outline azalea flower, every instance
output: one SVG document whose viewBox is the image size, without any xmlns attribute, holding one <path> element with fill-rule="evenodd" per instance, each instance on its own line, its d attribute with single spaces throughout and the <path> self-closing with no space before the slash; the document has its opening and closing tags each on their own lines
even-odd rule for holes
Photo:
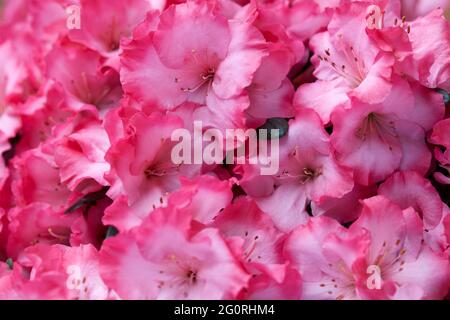
<svg viewBox="0 0 450 320">
<path fill-rule="evenodd" d="M 38 245 L 24 252 L 18 259 L 18 265 L 31 269 L 30 276 L 30 283 L 39 282 L 50 277 L 59 278 L 59 281 L 50 284 L 47 291 L 53 291 L 59 294 L 55 299 L 94 300 L 98 300 L 111 299 L 115 298 L 114 292 L 106 287 L 99 274 L 99 266 L 98 253 L 92 246 L 88 245 L 77 247 L 70 247 L 59 245 L 49 247 L 45 245 Z M 51 261 L 57 261 L 57 263 L 51 263 Z"/>
<path fill-rule="evenodd" d="M 252 165 L 243 165 L 243 171 L 242 186 L 247 193 L 255 198 L 260 208 L 271 216 L 278 227 L 284 231 L 289 231 L 300 224 L 305 223 L 308 218 L 307 206 L 310 202 L 321 203 L 326 197 L 341 198 L 353 189 L 353 172 L 347 168 L 341 166 L 337 163 L 331 148 L 330 137 L 324 129 L 323 124 L 317 114 L 313 110 L 302 109 L 290 123 L 288 135 L 281 139 L 280 148 L 280 169 L 276 176 L 259 177 L 258 170 L 252 170 Z M 282 198 L 283 202 L 278 201 Z"/>
<path fill-rule="evenodd" d="M 441 299 L 447 294 L 449 279 L 448 259 L 441 254 L 434 253 L 431 249 L 422 243 L 423 236 L 421 223 L 416 212 L 412 209 L 402 210 L 384 197 L 379 196 L 365 200 L 361 215 L 357 221 L 347 230 L 331 219 L 322 217 L 312 219 L 307 225 L 298 227 L 287 241 L 285 251 L 303 276 L 304 286 L 304 298 L 309 299 Z M 378 288 L 368 288 L 367 284 L 372 273 L 368 268 L 375 265 L 380 282 Z"/>
<path fill-rule="evenodd" d="M 312 108 L 317 111 L 325 123 L 330 122 L 330 115 L 337 106 L 348 104 L 351 97 L 355 97 L 364 102 L 373 104 L 382 102 L 388 95 L 392 86 L 392 69 L 395 61 L 392 55 L 385 53 L 370 40 L 366 32 L 367 27 L 366 14 L 369 8 L 369 3 L 345 1 L 342 7 L 338 9 L 329 25 L 328 31 L 317 34 L 310 39 L 310 47 L 315 54 L 312 60 L 316 68 L 314 74 L 318 81 L 302 86 L 296 93 L 296 104 L 300 107 Z"/>
<path fill-rule="evenodd" d="M 233 245 L 226 242 L 219 233 L 217 229 L 211 228 L 196 231 L 191 226 L 191 218 L 189 211 L 179 210 L 170 207 L 166 209 L 158 209 L 139 226 L 126 233 L 110 239 L 105 243 L 100 255 L 102 277 L 108 285 L 122 297 L 128 299 L 226 299 L 234 298 L 246 284 L 250 277 L 239 265 L 232 250 Z"/>
<path fill-rule="evenodd" d="M 417 119 L 414 114 L 417 107 L 429 108 L 433 105 L 415 105 L 411 89 L 408 83 L 403 80 L 398 79 L 387 98 L 381 104 L 370 104 L 354 99 L 351 108 L 340 107 L 332 114 L 333 130 L 331 142 L 336 152 L 336 158 L 340 164 L 354 169 L 355 179 L 359 184 L 368 185 L 382 181 L 397 170 L 414 170 L 424 174 L 428 171 L 431 163 L 431 155 L 426 145 L 425 132 L 426 124 L 428 119 L 424 117 Z M 426 117 L 433 117 L 433 113 L 428 113 Z"/>
<path fill-rule="evenodd" d="M 448 300 L 450 281 L 450 69 L 449 0 L 0 0 L 0 246 L 0 299 L 59 300 L 121 300 L 125 299 L 184 300 L 308 300 L 312 299 L 353 300 Z"/>
<path fill-rule="evenodd" d="M 163 118 L 157 114 L 147 116 L 142 113 L 136 113 L 130 118 L 126 128 L 126 135 L 111 146 L 107 153 L 106 158 L 111 167 L 111 172 L 107 176 L 113 186 L 108 194 L 115 200 L 112 210 L 118 205 L 121 211 L 128 207 L 132 207 L 132 214 L 143 217 L 148 214 L 151 208 L 155 209 L 165 204 L 168 193 L 175 191 L 180 187 L 180 177 L 192 178 L 198 174 L 200 169 L 199 165 L 183 165 L 174 164 L 171 160 L 171 152 L 176 143 L 171 138 L 173 131 L 184 126 L 180 117 L 172 116 L 167 116 Z"/>
</svg>

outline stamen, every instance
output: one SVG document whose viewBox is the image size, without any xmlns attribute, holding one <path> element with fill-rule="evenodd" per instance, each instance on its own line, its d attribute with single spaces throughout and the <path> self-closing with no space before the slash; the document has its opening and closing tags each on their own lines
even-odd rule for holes
<svg viewBox="0 0 450 320">
<path fill-rule="evenodd" d="M 249 246 L 246 250 L 244 254 L 244 257 L 249 261 L 247 262 L 251 262 L 251 260 L 250 256 L 252 255 L 256 248 L 257 242 L 259 238 L 260 237 L 256 236 L 252 239 L 252 241 Z"/>
<path fill-rule="evenodd" d="M 61 240 L 65 240 L 69 237 L 68 236 L 60 235 L 54 232 L 53 232 L 52 228 L 48 228 L 48 230 L 47 230 L 50 235 L 55 238 Z"/>
<path fill-rule="evenodd" d="M 149 179 L 153 178 L 154 177 L 162 177 L 164 176 L 177 174 L 180 166 L 182 165 L 180 164 L 176 165 L 163 166 L 159 165 L 152 165 L 147 168 L 144 172 L 145 176 Z"/>
<path fill-rule="evenodd" d="M 355 65 L 358 75 L 356 75 L 346 72 L 347 68 L 344 64 L 339 67 L 337 65 L 333 60 L 328 59 L 328 57 L 332 58 L 332 54 L 330 49 L 325 50 L 325 58 L 318 54 L 318 59 L 322 61 L 328 62 L 333 70 L 338 74 L 349 81 L 353 86 L 357 87 L 361 83 L 363 78 L 365 77 L 365 73 L 363 69 L 364 69 L 361 63 L 358 63 L 359 59 L 357 58 L 352 46 L 349 54 L 348 49 L 343 50 L 343 54 L 344 53 L 347 60 Z"/>
<path fill-rule="evenodd" d="M 392 137 L 397 137 L 393 123 L 383 118 L 383 116 L 372 112 L 364 119 L 361 127 L 357 129 L 356 133 L 355 133 L 358 138 L 365 141 L 368 136 L 372 136 L 374 133 L 384 144 L 390 145 L 386 138 L 386 134 Z"/>
<path fill-rule="evenodd" d="M 303 173 L 300 177 L 302 183 L 305 183 L 311 181 L 315 179 L 322 174 L 322 173 L 321 169 L 315 169 L 307 168 L 303 168 Z"/>
<path fill-rule="evenodd" d="M 187 278 L 189 279 L 190 284 L 195 284 L 197 280 L 197 272 L 192 270 L 189 270 L 187 274 Z"/>
<path fill-rule="evenodd" d="M 90 89 L 90 87 L 88 83 L 87 77 L 85 72 L 82 72 L 81 75 L 82 79 L 82 83 L 84 87 L 84 91 L 87 95 L 87 101 L 84 101 L 90 103 L 91 103 L 93 99 L 92 97 L 92 93 Z"/>
<path fill-rule="evenodd" d="M 206 74 L 201 75 L 201 80 L 195 87 L 191 88 L 181 88 L 181 91 L 188 93 L 193 93 L 198 90 L 206 84 L 212 82 L 211 80 L 214 78 L 215 74 L 215 70 L 213 68 L 209 68 Z"/>
</svg>

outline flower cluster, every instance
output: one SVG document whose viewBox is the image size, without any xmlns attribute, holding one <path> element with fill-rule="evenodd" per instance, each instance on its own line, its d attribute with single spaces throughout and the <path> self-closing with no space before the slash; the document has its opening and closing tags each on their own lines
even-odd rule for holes
<svg viewBox="0 0 450 320">
<path fill-rule="evenodd" d="M 0 299 L 446 299 L 450 286 L 450 114 L 450 29 L 448 0 L 23 0 L 5 0 L 1 6 L 0 31 Z M 215 151 L 218 162 L 175 163 L 172 152 L 178 145 L 172 134 L 180 129 L 192 133 L 192 143 L 206 144 L 204 133 L 210 129 L 228 136 L 229 130 L 261 132 L 265 128 L 279 129 L 276 134 L 258 140 L 277 140 L 276 148 L 270 148 L 278 166 L 276 175 L 263 175 L 261 162 L 223 161 L 230 156 L 237 161 L 236 150 L 244 148 L 244 161 L 254 157 L 246 148 L 251 138 L 247 135 Z M 204 125 L 200 137 L 195 135 L 195 122 Z"/>
</svg>

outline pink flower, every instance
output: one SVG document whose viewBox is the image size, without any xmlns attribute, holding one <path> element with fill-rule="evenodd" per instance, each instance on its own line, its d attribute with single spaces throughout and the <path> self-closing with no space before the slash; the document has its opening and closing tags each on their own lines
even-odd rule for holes
<svg viewBox="0 0 450 320">
<path fill-rule="evenodd" d="M 386 281 L 386 287 L 395 284 L 396 290 L 394 297 L 401 299 L 438 299 L 447 293 L 449 282 L 449 263 L 447 258 L 440 253 L 434 253 L 427 246 L 422 244 L 423 230 L 422 224 L 418 217 L 417 213 L 410 209 L 404 210 L 402 216 L 399 209 L 382 198 L 373 198 L 367 201 L 361 217 L 352 228 L 358 229 L 363 228 L 371 231 L 371 250 L 369 263 L 376 263 L 381 267 L 383 281 L 382 288 Z M 366 291 L 369 297 L 377 296 L 378 292 L 374 295 Z M 393 282 L 388 285 L 389 279 Z M 437 272 L 440 276 L 436 277 Z"/>
<path fill-rule="evenodd" d="M 251 85 L 248 89 L 250 100 L 250 105 L 246 112 L 249 126 L 258 126 L 263 124 L 267 118 L 284 117 L 291 117 L 295 115 L 292 103 L 294 92 L 294 87 L 287 77 L 292 69 L 305 55 L 305 48 L 302 42 L 289 37 L 285 28 L 281 24 L 277 25 L 271 25 L 268 29 L 257 19 L 255 24 L 263 34 L 268 44 L 267 48 L 268 54 L 264 56 L 259 67 L 256 71 Z M 246 14 L 258 16 L 258 18 L 264 17 L 263 9 L 252 4 L 242 11 Z"/>
<path fill-rule="evenodd" d="M 57 277 L 59 281 L 55 283 L 53 290 L 59 290 L 63 293 L 57 299 L 91 300 L 102 300 L 114 297 L 114 295 L 105 285 L 100 276 L 98 253 L 95 248 L 90 245 L 75 247 L 70 247 L 59 245 L 47 246 L 49 245 L 37 245 L 26 250 L 17 260 L 21 266 L 31 269 L 29 283 L 37 282 L 50 276 Z"/>
<path fill-rule="evenodd" d="M 415 1 L 401 0 L 402 4 L 402 14 L 408 18 L 408 20 L 412 20 L 422 16 L 426 15 L 435 9 L 441 8 L 445 10 L 450 7 L 450 0 L 417 0 Z"/>
<path fill-rule="evenodd" d="M 287 241 L 285 249 L 288 256 L 301 273 L 304 281 L 303 293 L 305 299 L 440 299 L 446 295 L 449 283 L 449 268 L 448 259 L 441 254 L 435 253 L 428 247 L 422 243 L 423 235 L 423 227 L 417 214 L 413 209 L 402 210 L 384 197 L 379 196 L 364 201 L 364 205 L 361 216 L 348 230 L 342 227 L 333 220 L 323 217 L 311 219 L 307 225 L 298 227 Z M 377 270 L 374 279 L 372 269 Z"/>
<path fill-rule="evenodd" d="M 430 12 L 427 16 L 420 17 L 408 23 L 405 18 L 400 20 L 398 14 L 394 12 L 394 16 L 384 13 L 378 18 L 375 26 L 371 26 L 367 32 L 369 36 L 375 43 L 378 48 L 394 57 L 397 61 L 393 68 L 399 75 L 406 74 L 420 82 L 421 85 L 430 88 L 435 88 L 440 87 L 449 90 L 450 69 L 448 62 L 450 54 L 449 47 L 450 37 L 448 33 L 448 22 L 445 18 L 441 9 Z M 435 38 L 437 34 L 439 37 Z"/>
<path fill-rule="evenodd" d="M 15 158 L 13 162 L 15 173 L 12 184 L 12 189 L 17 205 L 21 207 L 37 202 L 50 204 L 55 209 L 62 209 L 67 203 L 70 193 L 66 186 L 61 183 L 59 173 L 59 169 L 50 155 L 46 154 L 39 149 L 34 149 L 25 153 L 19 158 Z"/>
<path fill-rule="evenodd" d="M 311 205 L 312 216 L 319 216 L 323 215 L 334 219 L 341 223 L 347 223 L 352 222 L 358 218 L 360 214 L 362 206 L 361 200 L 377 195 L 377 185 L 363 186 L 356 184 L 351 192 L 348 193 L 341 198 L 336 198 L 328 197 L 323 201 L 319 203 L 312 202 Z"/>
<path fill-rule="evenodd" d="M 302 283 L 300 274 L 295 269 L 288 267 L 286 271 L 286 275 L 283 282 L 279 283 L 268 275 L 263 274 L 252 277 L 249 283 L 249 287 L 245 292 L 244 298 L 248 300 L 300 300 L 302 297 Z"/>
<path fill-rule="evenodd" d="M 435 252 L 443 252 L 450 257 L 449 226 L 449 220 L 450 210 L 447 205 L 443 205 L 442 218 L 437 226 L 431 230 L 425 229 L 424 236 L 425 243 Z"/>
<path fill-rule="evenodd" d="M 414 209 L 422 218 L 424 221 L 424 226 L 428 229 L 433 229 L 438 225 L 442 218 L 443 209 L 443 204 L 438 193 L 431 184 L 430 182 L 415 172 L 398 172 L 393 175 L 379 187 L 378 193 L 385 196 L 404 210 L 410 207 Z"/>
<path fill-rule="evenodd" d="M 397 79 L 389 95 L 384 102 L 377 104 L 369 104 L 353 99 L 351 108 L 340 107 L 332 115 L 333 131 L 331 138 L 332 145 L 336 151 L 336 158 L 340 164 L 354 169 L 356 182 L 363 185 L 369 185 L 384 180 L 396 170 L 414 170 L 422 174 L 426 173 L 430 166 L 431 160 L 431 155 L 426 145 L 424 127 L 428 121 L 428 117 L 434 117 L 433 113 L 429 113 L 418 121 L 413 113 L 415 109 L 425 107 L 429 109 L 430 105 L 414 105 L 414 98 L 409 84 L 403 80 Z"/>
<path fill-rule="evenodd" d="M 175 191 L 180 187 L 180 176 L 191 178 L 198 174 L 200 169 L 199 165 L 175 165 L 171 158 L 172 149 L 176 144 L 170 137 L 175 130 L 184 127 L 181 119 L 175 116 L 164 116 L 157 114 L 147 116 L 142 113 L 136 113 L 129 120 L 126 127 L 126 135 L 111 146 L 106 157 L 111 166 L 111 173 L 108 177 L 113 185 L 108 195 L 115 200 L 113 207 L 117 205 L 123 208 L 118 210 L 126 210 L 122 207 L 130 206 L 133 212 L 130 216 L 134 215 L 143 218 L 153 209 L 159 207 L 165 203 L 168 193 Z"/>
<path fill-rule="evenodd" d="M 440 87 L 450 91 L 450 32 L 449 23 L 445 18 L 441 9 L 434 11 L 423 17 L 421 17 L 412 22 L 409 36 L 413 50 L 413 57 L 417 65 L 412 76 L 416 79 L 423 85 L 430 88 Z"/>
<path fill-rule="evenodd" d="M 118 51 L 121 39 L 131 36 L 132 29 L 145 19 L 146 13 L 151 7 L 149 0 L 128 0 L 124 1 L 120 0 L 107 1 L 95 0 L 81 0 L 80 5 L 82 9 L 80 19 L 80 29 L 76 29 L 70 30 L 68 36 L 73 41 L 84 45 L 89 48 L 101 53 L 104 57 L 109 58 L 104 63 L 118 70 L 120 66 L 118 55 Z"/>
<path fill-rule="evenodd" d="M 258 26 L 264 29 L 273 30 L 275 25 L 280 24 L 284 26 L 289 36 L 295 39 L 303 41 L 307 40 L 326 27 L 329 22 L 334 9 L 339 5 L 340 0 L 288 0 L 290 1 L 278 0 L 273 1 L 265 0 L 257 5 L 260 12 L 260 16 L 257 22 Z"/>
<path fill-rule="evenodd" d="M 203 175 L 190 180 L 183 178 L 180 179 L 181 184 L 181 188 L 170 196 L 168 200 L 170 204 L 186 210 L 190 210 L 193 214 L 193 219 L 203 224 L 208 225 L 216 221 L 217 217 L 222 214 L 223 210 L 231 204 L 233 197 L 232 187 L 234 180 L 220 180 L 214 176 L 210 175 Z"/>
<path fill-rule="evenodd" d="M 41 143 L 45 143 L 55 138 L 52 132 L 55 127 L 66 122 L 69 117 L 74 115 L 74 111 L 68 106 L 61 88 L 52 81 L 48 81 L 42 86 L 37 94 L 29 98 L 26 103 L 16 106 L 14 114 L 15 120 L 6 118 L 5 120 L 10 123 L 8 130 L 18 141 L 15 147 L 15 155 L 19 155 L 23 152 L 39 147 Z M 19 128 L 13 128 L 19 123 Z"/>
<path fill-rule="evenodd" d="M 450 286 L 450 150 L 450 65 L 449 0 L 0 0 L 0 299 L 221 299 L 447 299 Z M 278 136 L 273 131 L 265 138 L 264 130 L 279 129 Z"/>
<path fill-rule="evenodd" d="M 283 233 L 276 228 L 270 218 L 261 211 L 251 199 L 247 198 L 240 198 L 233 204 L 218 214 L 211 226 L 219 229 L 226 238 L 239 237 L 244 241 L 242 261 L 247 271 L 255 276 L 262 275 L 267 275 L 273 279 L 277 284 L 282 284 L 286 276 L 286 264 L 281 251 L 282 242 L 284 239 Z"/>
<path fill-rule="evenodd" d="M 5 112 L 7 105 L 24 102 L 31 94 L 37 90 L 42 79 L 42 71 L 40 63 L 40 59 L 42 59 L 42 49 L 34 38 L 31 32 L 24 30 L 15 30 L 4 27 L 2 29 L 2 37 L 0 40 L 0 57 L 2 64 L 0 67 L 0 115 Z"/>
<path fill-rule="evenodd" d="M 244 110 L 249 107 L 249 97 L 245 89 L 251 85 L 255 73 L 261 64 L 263 57 L 267 55 L 267 45 L 263 35 L 252 25 L 251 16 L 243 20 L 238 19 L 228 20 L 218 9 L 214 2 L 189 1 L 184 4 L 171 6 L 158 17 L 153 14 L 149 14 L 145 23 L 136 29 L 133 40 L 123 45 L 121 78 L 125 92 L 144 104 L 154 104 L 158 109 L 171 110 L 188 101 L 198 104 L 198 117 L 210 125 L 221 129 L 244 127 Z M 155 90 L 146 90 L 150 86 Z"/>
<path fill-rule="evenodd" d="M 65 297 L 63 287 L 59 285 L 62 279 L 60 275 L 48 274 L 34 281 L 29 281 L 26 276 L 26 269 L 17 264 L 16 263 L 12 270 L 6 263 L 1 262 L 0 271 L 0 299 L 5 300 L 42 300 L 61 299 Z"/>
<path fill-rule="evenodd" d="M 306 209 L 309 201 L 320 203 L 327 197 L 340 198 L 353 189 L 352 172 L 336 163 L 331 147 L 328 134 L 324 129 L 321 120 L 313 110 L 301 109 L 294 120 L 289 123 L 289 134 L 280 140 L 280 166 L 279 173 L 275 176 L 260 176 L 258 171 L 254 172 L 251 165 L 244 166 L 244 175 L 241 184 L 248 194 L 254 197 L 260 208 L 271 216 L 277 227 L 284 231 L 288 231 L 305 222 L 308 216 Z M 278 199 L 283 199 L 282 204 Z"/>
<path fill-rule="evenodd" d="M 48 204 L 43 204 L 35 203 L 21 209 L 15 208 L 10 211 L 8 215 L 10 222 L 8 226 L 9 230 L 7 249 L 8 256 L 14 258 L 18 256 L 23 250 L 29 246 L 39 243 L 52 244 L 62 244 L 69 245 L 71 234 L 71 226 L 77 217 L 76 215 L 66 215 L 59 211 L 54 211 Z"/>
<path fill-rule="evenodd" d="M 50 45 L 59 37 L 68 34 L 68 29 L 66 25 L 67 17 L 65 10 L 67 6 L 80 4 L 78 0 L 43 0 L 39 1 L 27 0 L 18 0 L 16 1 L 5 1 L 3 4 L 2 20 L 5 25 L 12 28 L 16 31 L 21 30 L 25 30 L 32 33 L 34 39 L 38 40 L 40 44 L 42 44 L 46 51 Z"/>
<path fill-rule="evenodd" d="M 231 189 L 231 181 L 222 181 L 213 176 L 203 175 L 190 180 L 180 177 L 180 188 L 168 196 L 164 194 L 163 203 L 159 203 L 158 206 L 167 206 L 167 204 L 188 210 L 192 213 L 195 220 L 206 225 L 212 223 L 219 213 L 231 203 L 233 196 Z M 121 197 L 114 202 L 113 206 L 108 207 L 103 218 L 103 222 L 108 225 L 113 225 L 120 231 L 126 231 L 141 224 L 144 219 L 153 211 L 153 208 L 137 208 L 128 206 L 125 198 Z"/>
<path fill-rule="evenodd" d="M 107 240 L 100 251 L 101 275 L 107 285 L 115 291 L 122 299 L 228 299 L 235 298 L 248 282 L 249 276 L 239 265 L 230 247 L 234 246 L 231 241 L 227 243 L 220 235 L 217 229 L 206 228 L 197 232 L 191 225 L 192 218 L 188 212 L 171 207 L 156 210 L 144 221 L 142 225 L 127 232 Z"/>
<path fill-rule="evenodd" d="M 389 94 L 392 84 L 391 76 L 394 59 L 391 55 L 383 52 L 371 41 L 366 33 L 367 23 L 365 17 L 368 4 L 361 2 L 350 3 L 346 1 L 342 7 L 338 9 L 329 25 L 327 32 L 320 33 L 311 38 L 310 45 L 315 54 L 312 61 L 316 68 L 313 74 L 318 78 L 317 82 L 301 86 L 296 94 L 295 103 L 297 107 L 304 107 L 311 108 L 317 111 L 323 121 L 327 124 L 330 120 L 330 115 L 336 107 L 348 104 L 350 98 L 355 97 L 366 103 L 381 103 Z"/>
<path fill-rule="evenodd" d="M 122 90 L 119 80 L 119 74 L 114 70 L 107 67 L 102 68 L 105 59 L 96 52 L 77 44 L 72 43 L 65 39 L 62 42 L 57 44 L 47 56 L 47 74 L 49 78 L 59 83 L 66 92 L 69 104 L 73 110 L 79 110 L 85 105 L 89 105 L 94 106 L 100 110 L 104 110 L 118 105 L 118 103 L 122 95 Z"/>
<path fill-rule="evenodd" d="M 54 142 L 55 150 L 55 162 L 60 169 L 61 182 L 67 185 L 70 190 L 75 190 L 82 191 L 88 189 L 95 189 L 108 184 L 103 175 L 110 171 L 110 166 L 105 160 L 105 155 L 110 146 L 107 134 L 101 122 L 95 114 L 86 111 L 80 113 L 72 119 L 70 125 L 59 127 L 56 134 L 60 135 L 64 137 Z"/>
</svg>

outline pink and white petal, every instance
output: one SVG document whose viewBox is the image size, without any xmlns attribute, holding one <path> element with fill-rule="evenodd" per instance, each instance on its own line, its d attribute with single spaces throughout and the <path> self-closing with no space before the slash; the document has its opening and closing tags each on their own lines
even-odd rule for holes
<svg viewBox="0 0 450 320">
<path fill-rule="evenodd" d="M 331 233 L 346 233 L 345 229 L 337 222 L 333 219 L 323 217 L 311 218 L 307 224 L 296 228 L 289 236 L 286 241 L 284 251 L 286 256 L 292 264 L 300 273 L 305 282 L 317 282 L 321 280 L 322 276 L 322 270 L 328 268 L 329 262 L 323 254 L 323 246 L 326 239 Z"/>
<path fill-rule="evenodd" d="M 442 218 L 443 204 L 439 195 L 435 188 L 431 184 L 430 182 L 415 172 L 397 172 L 379 187 L 378 193 L 385 196 L 398 205 L 403 209 L 412 208 L 423 217 L 425 226 L 429 229 L 432 229 L 438 225 Z"/>
<path fill-rule="evenodd" d="M 305 185 L 305 191 L 311 200 L 319 203 L 327 197 L 338 198 L 342 197 L 353 189 L 354 185 L 353 176 L 353 172 L 349 169 L 341 166 L 330 156 L 321 157 L 321 175 L 316 178 L 313 183 Z"/>
<path fill-rule="evenodd" d="M 374 104 L 375 103 L 381 103 L 390 93 L 392 86 L 391 73 L 392 75 L 392 67 L 395 61 L 394 58 L 388 55 L 381 54 L 376 60 L 359 86 L 351 92 L 351 96 L 354 96 L 360 99 L 361 101 Z"/>
<path fill-rule="evenodd" d="M 271 217 L 276 227 L 285 232 L 290 232 L 298 226 L 304 224 L 308 221 L 308 213 L 306 212 L 307 198 L 302 188 L 295 184 L 283 184 L 276 189 L 273 194 L 267 197 L 259 198 L 254 198 L 260 208 Z M 284 200 L 280 203 L 279 199 L 283 199 Z"/>
<path fill-rule="evenodd" d="M 285 79 L 280 86 L 280 87 L 272 91 L 264 91 L 256 90 L 252 85 L 248 90 L 250 101 L 250 106 L 245 112 L 251 116 L 258 119 L 279 118 L 288 118 L 293 117 L 295 113 L 292 103 L 294 95 L 294 88 L 291 82 L 287 79 Z"/>
<path fill-rule="evenodd" d="M 127 94 L 143 104 L 153 104 L 162 109 L 172 110 L 186 100 L 187 95 L 177 83 L 177 73 L 175 69 L 170 69 L 163 65 L 158 56 L 152 43 L 152 34 L 142 39 L 135 39 L 127 43 L 122 46 L 120 79 L 126 94 Z M 150 86 L 153 90 L 147 90 Z"/>
<path fill-rule="evenodd" d="M 153 281 L 150 281 L 150 276 L 154 267 L 151 263 L 143 258 L 140 252 L 133 236 L 129 233 L 125 233 L 108 239 L 104 243 L 100 252 L 100 273 L 103 280 L 108 287 L 112 289 L 123 299 L 155 299 L 157 287 Z"/>
<path fill-rule="evenodd" d="M 407 171 L 409 170 L 416 171 L 425 176 L 431 165 L 432 155 L 427 146 L 424 131 L 419 125 L 406 121 L 396 121 L 395 125 L 399 140 L 401 144 L 402 152 L 402 157 L 399 169 Z"/>
<path fill-rule="evenodd" d="M 217 96 L 223 99 L 228 99 L 241 94 L 243 90 L 251 84 L 255 73 L 261 65 L 263 57 L 267 56 L 267 45 L 262 33 L 248 22 L 243 23 L 235 20 L 231 20 L 230 25 L 232 36 L 227 56 L 220 64 L 216 72 L 212 86 L 213 90 Z"/>
<path fill-rule="evenodd" d="M 336 79 L 329 81 L 319 81 L 300 86 L 295 95 L 294 102 L 294 106 L 297 108 L 310 108 L 316 111 L 322 119 L 323 123 L 329 124 L 331 115 L 336 107 L 343 105 L 349 102 L 348 94 L 349 88 L 341 79 Z"/>
<path fill-rule="evenodd" d="M 435 253 L 426 247 L 423 247 L 416 261 L 407 262 L 402 266 L 403 270 L 396 273 L 391 278 L 398 283 L 408 285 L 414 285 L 420 287 L 423 291 L 423 295 L 420 299 L 427 299 L 431 300 L 442 299 L 447 295 L 450 284 L 450 267 L 448 259 L 442 255 Z"/>
<path fill-rule="evenodd" d="M 401 208 L 383 196 L 377 196 L 369 199 L 363 200 L 363 207 L 361 215 L 355 223 L 351 224 L 350 231 L 364 229 L 370 231 L 371 237 L 371 249 L 369 255 L 368 261 L 375 261 L 378 255 L 385 248 L 395 247 L 397 240 L 404 241 L 407 231 L 405 222 Z"/>
<path fill-rule="evenodd" d="M 160 59 L 165 66 L 176 69 L 182 68 L 184 64 L 193 54 L 193 52 L 203 53 L 207 53 L 216 57 L 221 60 L 224 59 L 228 51 L 232 35 L 227 19 L 219 13 L 213 2 L 195 2 L 193 1 L 170 7 L 161 14 L 160 21 L 154 36 L 154 43 L 156 51 Z"/>
<path fill-rule="evenodd" d="M 413 94 L 415 99 L 415 103 L 413 111 L 408 115 L 408 120 L 415 123 L 419 124 L 426 132 L 430 131 L 434 125 L 444 118 L 445 110 L 445 105 L 441 94 L 420 85 L 416 83 L 412 83 L 411 86 Z"/>
<path fill-rule="evenodd" d="M 411 31 L 409 35 L 413 48 L 413 56 L 417 63 L 418 76 L 417 80 L 423 85 L 430 88 L 435 88 L 443 85 L 444 89 L 448 89 L 448 81 L 450 78 L 450 48 L 449 44 L 450 40 L 449 22 L 444 17 L 442 9 L 437 9 L 425 16 L 417 19 L 411 23 Z"/>
<path fill-rule="evenodd" d="M 365 118 L 373 111 L 372 107 L 354 106 L 350 109 L 346 110 L 342 108 L 337 109 L 332 116 L 332 121 L 334 125 L 333 133 L 331 137 L 331 142 L 333 147 L 336 151 L 336 156 L 338 163 L 353 169 L 356 182 L 363 185 L 370 185 L 376 182 L 383 180 L 398 168 L 401 162 L 403 152 L 401 143 L 389 134 L 384 134 L 382 138 L 376 134 L 371 134 L 366 136 L 361 139 L 357 134 L 363 124 Z"/>
<path fill-rule="evenodd" d="M 223 99 L 219 97 L 210 89 L 206 98 L 207 107 L 200 107 L 194 110 L 194 117 L 199 120 L 202 120 L 205 127 L 208 126 L 221 130 L 224 135 L 226 134 L 226 129 L 240 129 L 245 128 L 245 112 L 251 103 L 249 97 L 246 93 L 229 99 Z"/>
<path fill-rule="evenodd" d="M 260 275 L 255 277 L 250 280 L 248 288 L 244 298 L 251 300 L 300 300 L 302 296 L 302 282 L 300 274 L 295 270 L 289 267 L 284 281 L 281 284 L 276 282 L 266 275 Z"/>
<path fill-rule="evenodd" d="M 231 189 L 232 185 L 232 181 L 222 181 L 213 176 L 204 175 L 190 180 L 183 178 L 181 180 L 181 187 L 179 191 L 173 193 L 169 198 L 169 204 L 174 204 L 185 209 L 191 210 L 194 214 L 193 218 L 198 221 L 206 225 L 212 223 L 221 211 L 227 207 L 231 202 L 233 198 L 233 194 Z"/>
</svg>

